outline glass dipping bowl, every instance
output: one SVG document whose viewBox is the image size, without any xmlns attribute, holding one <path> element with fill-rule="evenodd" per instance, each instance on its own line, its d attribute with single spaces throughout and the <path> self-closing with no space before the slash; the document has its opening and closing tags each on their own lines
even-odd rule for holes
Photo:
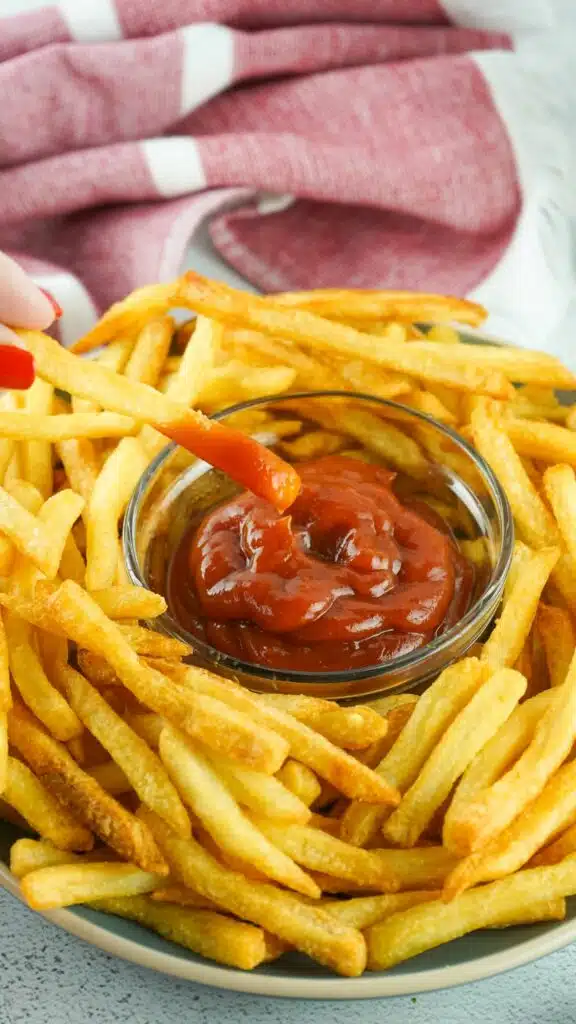
<svg viewBox="0 0 576 1024">
<path fill-rule="evenodd" d="M 216 414 L 214 418 L 243 429 L 296 466 L 307 443 L 293 444 L 307 433 L 323 430 L 336 436 L 340 453 L 383 465 L 397 474 L 393 487 L 399 498 L 424 500 L 447 521 L 461 550 L 476 566 L 476 583 L 469 609 L 457 623 L 420 648 L 376 666 L 324 672 L 279 670 L 244 662 L 221 652 L 191 634 L 168 612 L 154 620 L 154 628 L 188 643 L 194 651 L 191 661 L 259 691 L 311 694 L 337 700 L 369 699 L 385 693 L 420 688 L 468 650 L 484 634 L 500 602 L 512 555 L 514 536 L 511 512 L 500 484 L 483 458 L 452 430 L 428 416 L 394 402 L 366 395 L 327 391 L 285 395 L 246 402 Z M 140 479 L 125 514 L 122 541 L 130 581 L 165 595 L 170 558 L 193 521 L 199 521 L 213 508 L 241 490 L 229 477 L 171 443 L 155 458 Z"/>
</svg>

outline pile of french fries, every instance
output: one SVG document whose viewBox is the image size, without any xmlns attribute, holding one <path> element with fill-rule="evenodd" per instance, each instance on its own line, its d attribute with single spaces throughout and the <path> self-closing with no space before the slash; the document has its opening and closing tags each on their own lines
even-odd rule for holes
<svg viewBox="0 0 576 1024">
<path fill-rule="evenodd" d="M 551 356 L 503 347 L 473 347 L 463 344 L 450 322 L 478 325 L 483 311 L 463 300 L 405 293 L 326 291 L 255 298 L 189 273 L 174 283 L 144 288 L 110 310 L 76 348 L 96 355 L 82 360 L 36 332 L 21 332 L 35 356 L 38 378 L 29 393 L 0 396 L 0 816 L 39 838 L 19 838 L 11 847 L 10 866 L 29 905 L 39 911 L 81 903 L 133 920 L 203 956 L 247 971 L 296 949 L 345 976 L 386 968 L 476 929 L 563 919 L 566 897 L 576 893 L 576 640 L 576 408 L 559 404 L 555 388 L 576 388 L 573 375 Z M 460 430 L 492 465 L 511 503 L 518 537 L 500 616 L 486 642 L 440 675 L 423 695 L 391 695 L 358 707 L 343 707 L 311 696 L 259 695 L 187 662 L 188 646 L 142 625 L 166 611 L 164 597 L 128 584 L 118 539 L 122 516 L 139 475 L 166 441 L 155 429 L 175 406 L 212 412 L 247 398 L 319 388 L 366 392 L 400 401 Z M 374 413 L 359 418 L 343 404 L 346 431 L 393 465 L 409 469 L 410 452 L 399 428 Z M 303 429 L 300 421 L 273 421 L 277 435 L 295 459 L 346 449 L 338 422 Z M 260 429 L 268 414 L 249 409 L 236 420 L 245 429 Z M 443 459 L 424 431 L 417 459 Z M 198 317 L 177 327 L 169 314 L 176 306 L 192 309 Z M 434 322 L 427 334 L 415 325 Z"/>
</svg>

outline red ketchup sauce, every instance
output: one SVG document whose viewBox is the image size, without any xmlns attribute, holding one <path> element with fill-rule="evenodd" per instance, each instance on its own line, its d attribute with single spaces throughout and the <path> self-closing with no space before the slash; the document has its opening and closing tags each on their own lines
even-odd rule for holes
<svg viewBox="0 0 576 1024">
<path fill-rule="evenodd" d="M 287 512 L 281 515 L 269 502 L 245 492 L 213 509 L 198 526 L 184 534 L 172 560 L 167 579 L 167 595 L 170 612 L 190 633 L 236 659 L 285 671 L 336 671 L 375 666 L 420 647 L 459 620 L 469 605 L 475 576 L 471 565 L 461 554 L 445 522 L 425 504 L 403 504 L 392 491 L 393 474 L 383 468 L 338 455 L 298 464 L 302 490 Z"/>
</svg>

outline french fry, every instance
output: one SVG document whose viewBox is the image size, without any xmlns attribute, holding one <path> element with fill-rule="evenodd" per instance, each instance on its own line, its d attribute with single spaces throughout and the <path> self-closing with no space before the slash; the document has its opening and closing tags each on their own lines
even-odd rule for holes
<svg viewBox="0 0 576 1024">
<path fill-rule="evenodd" d="M 576 891 L 576 862 L 571 858 L 563 863 L 552 867 L 530 869 L 462 894 L 449 904 L 438 901 L 416 906 L 369 928 L 366 934 L 368 949 L 368 968 L 374 970 L 387 969 L 413 956 L 479 928 L 507 926 L 522 921 L 533 921 L 536 907 L 540 908 L 545 901 L 555 901 Z M 545 919 L 549 916 L 544 907 Z"/>
<path fill-rule="evenodd" d="M 174 637 L 167 636 L 139 626 L 121 623 L 119 628 L 122 635 L 127 642 L 138 655 L 156 659 L 179 660 L 190 655 L 193 651 L 186 643 Z"/>
<path fill-rule="evenodd" d="M 550 423 L 524 420 L 506 419 L 503 423 L 504 428 L 515 449 L 519 454 L 554 463 L 566 463 L 572 466 L 576 466 L 576 437 L 573 430 Z"/>
<path fill-rule="evenodd" d="M 573 824 L 568 828 L 553 842 L 542 850 L 532 858 L 531 866 L 541 866 L 554 864 L 558 863 L 576 852 L 576 825 Z"/>
<path fill-rule="evenodd" d="M 384 825 L 383 832 L 387 839 L 402 846 L 414 846 L 435 812 L 447 798 L 454 784 L 464 771 L 472 759 L 508 717 L 525 692 L 526 682 L 523 676 L 511 669 L 502 669 L 488 679 L 454 720 L 428 759 L 416 780 L 404 796 L 399 806 Z"/>
<path fill-rule="evenodd" d="M 175 724 L 189 735 L 214 749 L 257 769 L 273 774 L 283 762 L 288 752 L 288 742 L 269 728 L 263 729 L 256 726 L 246 714 L 228 706 L 223 701 L 176 686 L 160 673 L 143 663 L 125 639 L 121 630 L 113 621 L 108 619 L 89 595 L 71 581 L 67 581 L 46 601 L 56 620 L 65 632 L 79 644 L 106 658 L 110 663 L 124 684 L 140 702 Z"/>
<path fill-rule="evenodd" d="M 124 334 L 136 334 L 153 317 L 164 315 L 174 302 L 176 289 L 174 283 L 150 285 L 136 290 L 120 302 L 115 303 L 99 321 L 95 327 L 74 344 L 73 351 L 77 353 L 85 353 L 106 344 Z"/>
<path fill-rule="evenodd" d="M 29 873 L 21 880 L 20 889 L 25 900 L 32 909 L 45 910 L 93 901 L 98 899 L 127 897 L 149 892 L 163 881 L 164 876 L 144 871 L 131 864 L 109 863 L 64 864 L 43 868 Z"/>
<path fill-rule="evenodd" d="M 46 839 L 38 840 L 22 838 L 14 842 L 10 849 L 10 872 L 18 879 L 22 878 L 27 874 L 38 869 L 57 865 L 77 863 L 80 859 L 76 854 L 59 849 Z"/>
<path fill-rule="evenodd" d="M 88 412 L 52 415 L 22 411 L 0 412 L 0 435 L 18 441 L 26 442 L 26 445 L 47 445 L 54 443 L 66 444 L 74 439 L 121 438 L 135 432 L 134 422 L 128 417 L 116 413 L 102 412 L 92 413 Z M 25 467 L 26 479 L 38 488 L 38 482 L 31 478 L 31 473 Z M 49 488 L 47 484 L 42 494 Z M 52 467 L 50 462 L 50 475 Z"/>
<path fill-rule="evenodd" d="M 265 694 L 260 696 L 260 700 L 269 705 L 285 711 L 299 720 L 308 724 L 332 742 L 347 749 L 364 749 L 385 735 L 388 727 L 385 719 L 368 706 L 340 707 L 322 699 L 301 695 Z"/>
<path fill-rule="evenodd" d="M 0 795 L 4 792 L 7 783 L 8 763 L 8 737 L 7 712 L 0 712 Z"/>
<path fill-rule="evenodd" d="M 542 592 L 558 559 L 560 553 L 558 548 L 552 547 L 535 552 L 529 561 L 519 568 L 516 581 L 503 608 L 502 614 L 483 648 L 481 660 L 493 670 L 501 667 L 513 665 L 519 656 L 534 621 Z"/>
<path fill-rule="evenodd" d="M 339 319 L 344 318 L 376 321 L 390 319 L 439 323 L 454 321 L 475 326 L 480 325 L 487 315 L 483 307 L 468 300 L 448 296 L 402 291 L 327 288 L 301 292 L 289 292 L 274 294 L 271 298 L 274 303 L 288 309 L 309 309 L 325 317 Z"/>
<path fill-rule="evenodd" d="M 60 562 L 58 575 L 62 579 L 72 579 L 81 586 L 84 586 L 86 568 L 84 560 L 78 548 L 72 532 L 68 536 L 65 543 Z"/>
<path fill-rule="evenodd" d="M 453 826 L 461 809 L 482 790 L 496 782 L 511 766 L 526 749 L 533 737 L 536 726 L 553 699 L 550 693 L 542 693 L 518 705 L 494 735 L 475 756 L 461 778 L 457 786 L 445 815 L 443 829 L 443 842 L 445 847 L 464 857 L 468 851 L 459 849 L 457 831 Z"/>
<path fill-rule="evenodd" d="M 212 901 L 201 896 L 197 893 L 181 885 L 174 884 L 154 890 L 150 898 L 155 902 L 159 902 L 174 903 L 180 906 L 188 906 L 203 909 L 218 910 L 218 905 Z"/>
<path fill-rule="evenodd" d="M 170 439 L 187 447 L 192 445 L 195 454 L 226 472 L 243 485 L 283 509 L 291 505 L 299 490 L 299 479 L 296 472 L 271 451 L 259 445 L 252 439 L 220 423 L 209 420 L 200 413 L 137 381 L 131 381 L 94 362 L 79 359 L 46 335 L 33 331 L 18 331 L 34 356 L 37 375 L 73 395 L 101 403 L 107 409 L 125 414 L 156 427 Z"/>
<path fill-rule="evenodd" d="M 15 704 L 9 713 L 9 742 L 28 763 L 38 777 L 64 806 L 70 809 L 76 817 L 127 860 L 133 861 L 144 870 L 165 874 L 167 868 L 147 827 L 127 811 L 99 786 L 96 781 L 78 767 L 64 746 L 48 735 L 23 707 Z M 42 828 L 40 833 L 58 843 Z"/>
<path fill-rule="evenodd" d="M 446 669 L 420 698 L 405 727 L 390 750 L 375 770 L 403 793 L 415 780 L 420 770 L 446 730 L 482 685 L 487 676 L 477 659 L 470 658 Z M 342 838 L 354 845 L 363 846 L 375 835 L 388 814 L 384 809 L 354 800 L 345 812 L 342 821 Z"/>
<path fill-rule="evenodd" d="M 52 452 L 50 444 L 42 440 L 32 440 L 24 443 L 21 447 L 24 478 L 34 485 L 40 492 L 45 500 L 52 494 L 53 486 Z M 49 417 L 52 411 L 54 392 L 53 385 L 37 377 L 26 394 L 26 412 L 23 414 L 32 417 L 40 415 Z"/>
<path fill-rule="evenodd" d="M 545 494 L 552 509 L 559 527 L 562 538 L 571 558 L 576 560 L 576 527 L 574 521 L 574 510 L 576 506 L 576 476 L 571 466 L 560 464 L 548 468 L 543 475 L 543 482 Z M 576 436 L 572 435 L 576 442 Z"/>
<path fill-rule="evenodd" d="M 265 933 L 262 929 L 209 910 L 174 906 L 164 903 L 153 902 L 148 897 L 110 898 L 96 901 L 93 906 L 100 911 L 129 919 L 156 932 L 164 938 L 209 959 L 243 970 L 252 970 L 268 958 L 268 946 Z"/>
<path fill-rule="evenodd" d="M 332 454 L 340 450 L 345 445 L 345 440 L 341 435 L 320 429 L 307 432 L 294 440 L 282 442 L 282 449 L 288 453 L 293 459 L 310 459 Z"/>
<path fill-rule="evenodd" d="M 207 749 L 204 752 L 229 791 L 237 802 L 260 816 L 287 822 L 305 823 L 310 819 L 311 813 L 308 805 L 300 799 L 277 777 L 254 771 Z M 278 774 L 280 775 L 289 763 L 287 760 Z"/>
<path fill-rule="evenodd" d="M 576 736 L 576 656 L 572 661 L 565 682 L 554 690 L 554 698 L 537 724 L 531 742 L 517 761 L 502 777 L 473 797 L 453 815 L 452 830 L 454 847 L 469 854 L 478 850 L 507 827 L 542 790 L 546 783 L 567 757 Z"/>
<path fill-rule="evenodd" d="M 7 640 L 4 622 L 4 615 L 0 613 L 0 712 L 7 711 L 12 706 L 12 701 L 10 680 L 9 657 Z"/>
<path fill-rule="evenodd" d="M 258 818 L 257 823 L 260 830 L 276 846 L 295 861 L 308 869 L 350 880 L 360 885 L 393 893 L 399 887 L 397 879 L 386 863 L 379 857 L 377 852 L 354 847 L 323 831 L 304 825 L 272 822 Z"/>
<path fill-rule="evenodd" d="M 100 463 L 91 439 L 74 437 L 68 440 L 56 441 L 56 451 L 63 464 L 69 484 L 75 492 L 81 495 L 87 504 L 91 495 L 100 470 Z M 68 420 L 72 417 L 68 416 Z"/>
<path fill-rule="evenodd" d="M 269 883 L 246 879 L 240 874 L 222 866 L 194 840 L 183 840 L 173 836 L 157 817 L 148 811 L 143 814 L 169 863 L 171 872 L 181 883 L 244 920 L 259 924 L 288 943 L 322 963 L 347 976 L 358 976 L 365 966 L 365 943 L 359 931 L 341 924 L 320 908 L 305 904 L 296 896 L 280 889 Z"/>
<path fill-rule="evenodd" d="M 193 666 L 179 666 L 171 671 L 179 682 L 199 694 L 220 699 L 234 709 L 252 716 L 254 722 L 273 730 L 289 744 L 297 758 L 345 795 L 393 805 L 398 801 L 398 794 L 381 778 L 346 752 L 335 746 L 318 733 L 288 714 L 265 704 L 258 698 L 239 686 Z"/>
<path fill-rule="evenodd" d="M 167 607 L 165 599 L 160 595 L 138 586 L 128 585 L 123 586 L 113 585 L 107 588 L 92 591 L 92 597 L 108 617 L 119 620 L 127 618 L 146 619 L 154 618 L 164 613 Z"/>
<path fill-rule="evenodd" d="M 54 844 L 58 849 L 83 851 L 92 849 L 93 839 L 91 832 L 66 808 L 61 806 L 59 802 L 28 767 L 15 757 L 8 757 L 7 780 L 2 798 L 19 813 L 32 828 Z"/>
<path fill-rule="evenodd" d="M 38 516 L 33 515 L 4 489 L 0 487 L 0 531 L 6 534 L 21 554 L 28 558 L 43 572 L 50 578 L 56 575 L 65 543 L 71 528 L 83 509 L 84 503 L 81 497 L 70 490 L 61 491 L 48 499 L 39 511 Z"/>
<path fill-rule="evenodd" d="M 498 423 L 484 405 L 479 405 L 472 414 L 471 425 L 475 446 L 494 471 L 500 482 L 510 503 L 515 521 L 522 536 L 528 543 L 538 548 L 554 544 L 557 540 L 557 529 L 549 512 L 525 470 L 508 434 L 504 428 L 504 423 Z"/>
<path fill-rule="evenodd" d="M 174 326 L 174 322 L 171 317 L 165 316 L 149 320 L 143 327 L 130 354 L 123 372 L 128 379 L 139 381 L 151 386 L 156 386 L 170 346 Z"/>
<path fill-rule="evenodd" d="M 68 665 L 60 663 L 54 666 L 55 676 L 59 685 L 66 694 L 71 706 L 85 726 L 107 751 L 124 773 L 130 784 L 145 805 L 151 807 L 179 835 L 186 837 L 190 834 L 190 823 L 186 810 L 161 761 L 146 744 L 107 703 L 86 679 Z"/>
<path fill-rule="evenodd" d="M 344 901 L 340 900 L 322 902 L 322 908 L 341 923 L 349 925 L 363 931 L 367 928 L 395 914 L 414 906 L 434 900 L 439 898 L 440 893 L 433 891 L 417 891 L 360 897 Z"/>
<path fill-rule="evenodd" d="M 160 756 L 170 775 L 186 803 L 202 822 L 204 826 L 221 849 L 255 868 L 261 873 L 302 894 L 315 897 L 319 895 L 319 890 L 303 871 L 287 856 L 277 849 L 243 813 L 229 791 L 207 759 L 191 746 L 184 735 L 168 725 L 160 736 Z"/>
<path fill-rule="evenodd" d="M 82 725 L 78 717 L 58 690 L 51 683 L 33 646 L 30 626 L 23 620 L 9 613 L 5 618 L 5 626 L 8 645 L 10 669 L 15 683 L 22 699 L 36 716 L 57 739 L 65 742 L 82 733 Z"/>
<path fill-rule="evenodd" d="M 312 769 L 289 757 L 276 774 L 276 778 L 305 805 L 309 807 L 320 797 L 322 790 L 321 784 Z"/>
<path fill-rule="evenodd" d="M 419 352 L 423 343 L 415 342 L 411 345 L 390 342 L 380 345 L 374 344 L 373 338 L 343 324 L 328 320 L 302 309 L 283 310 L 272 298 L 263 299 L 220 285 L 216 286 L 190 270 L 180 281 L 178 301 L 232 327 L 245 327 L 281 337 L 321 352 L 336 352 L 355 359 L 362 358 L 391 370 L 409 374 L 418 378 L 469 391 L 489 394 L 497 398 L 505 398 L 512 394 L 511 387 L 500 370 L 476 369 L 472 360 L 468 365 L 455 367 L 451 361 L 452 347 L 446 358 L 442 347 L 428 343 L 431 352 Z"/>
<path fill-rule="evenodd" d="M 136 733 L 144 739 L 150 748 L 156 751 L 158 750 L 160 734 L 166 723 L 160 715 L 152 713 L 135 713 L 125 715 L 125 720 Z M 233 762 L 237 768 L 238 766 L 237 762 Z"/>
<path fill-rule="evenodd" d="M 533 855 L 553 837 L 573 822 L 576 816 L 576 762 L 571 762 L 560 767 L 533 802 L 505 829 L 484 847 L 461 861 L 451 873 L 445 883 L 444 898 L 449 901 L 463 891 L 481 882 L 489 881 L 512 874 L 528 862 Z"/>
<path fill-rule="evenodd" d="M 146 468 L 147 460 L 140 443 L 134 438 L 125 438 L 120 442 L 103 467 L 97 479 L 86 510 L 87 552 L 86 585 L 89 590 L 99 590 L 113 586 L 119 549 L 118 524 L 138 480 Z"/>
<path fill-rule="evenodd" d="M 131 792 L 133 788 L 130 782 L 118 764 L 111 760 L 94 766 L 89 769 L 89 773 L 99 786 L 112 796 L 116 796 Z"/>
<path fill-rule="evenodd" d="M 565 680 L 576 646 L 576 633 L 569 613 L 564 609 L 548 605 L 541 601 L 538 610 L 536 618 L 544 646 L 550 679 L 552 688 L 561 685 Z"/>
</svg>

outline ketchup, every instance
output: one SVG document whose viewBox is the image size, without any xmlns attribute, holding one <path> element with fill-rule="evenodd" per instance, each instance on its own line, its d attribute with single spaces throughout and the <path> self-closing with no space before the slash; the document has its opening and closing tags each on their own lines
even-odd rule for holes
<svg viewBox="0 0 576 1024">
<path fill-rule="evenodd" d="M 193 634 L 219 650 L 243 661 L 286 671 L 329 671 L 374 666 L 424 645 L 462 616 L 471 601 L 473 569 L 460 553 L 444 521 L 427 504 L 402 503 L 391 490 L 394 475 L 384 468 L 337 455 L 299 464 L 301 491 L 286 514 L 280 514 L 272 505 L 250 493 L 241 494 L 212 510 L 196 528 L 185 534 L 172 560 L 167 580 L 168 602 L 172 614 Z"/>
</svg>

